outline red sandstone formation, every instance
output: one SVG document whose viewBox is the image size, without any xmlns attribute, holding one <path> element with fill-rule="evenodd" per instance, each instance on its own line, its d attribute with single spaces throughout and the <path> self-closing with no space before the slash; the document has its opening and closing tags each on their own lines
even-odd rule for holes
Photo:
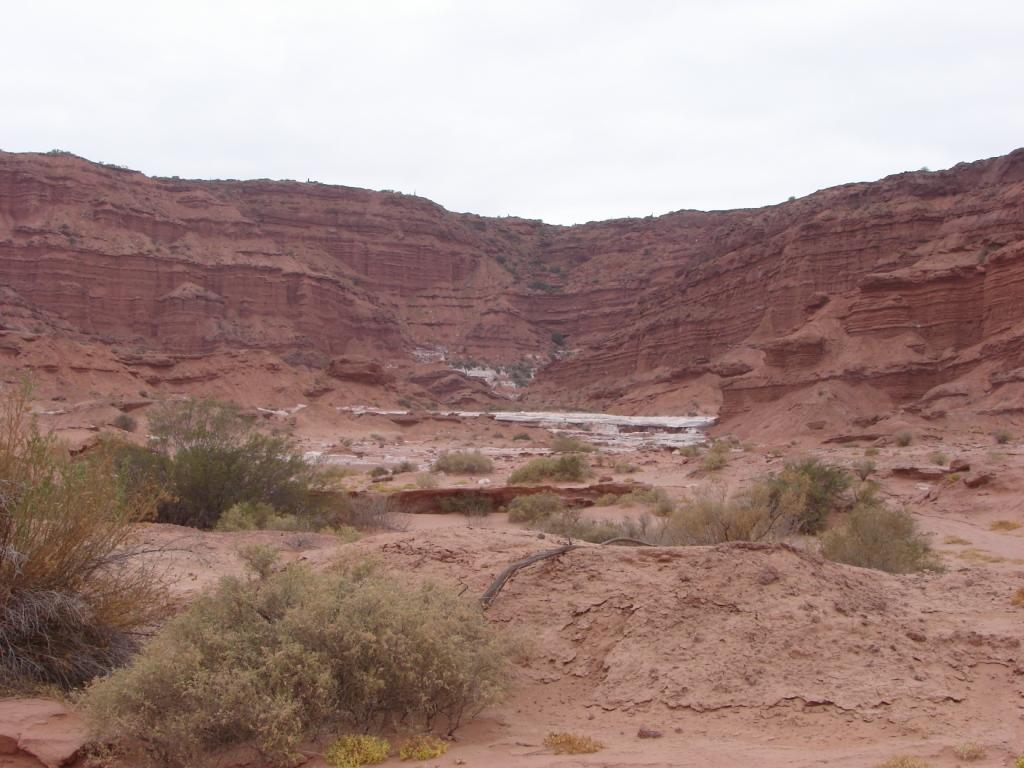
<svg viewBox="0 0 1024 768">
<path fill-rule="evenodd" d="M 572 405 L 640 412 L 720 411 L 721 418 L 767 423 L 786 414 L 798 424 L 865 424 L 899 409 L 924 419 L 943 420 L 952 410 L 1011 417 L 1024 411 L 1024 149 L 1003 157 L 828 189 L 788 203 L 758 209 L 710 212 L 682 211 L 655 218 L 614 220 L 570 227 L 452 213 L 420 197 L 309 183 L 161 180 L 65 154 L 0 154 L 0 355 L 8 365 L 44 373 L 50 380 L 95 391 L 225 389 L 271 380 L 260 396 L 305 391 L 331 392 L 341 400 L 363 398 L 376 381 L 394 382 L 392 393 L 468 402 L 488 395 L 444 377 L 438 357 L 498 364 L 527 363 L 540 370 L 526 397 Z"/>
</svg>

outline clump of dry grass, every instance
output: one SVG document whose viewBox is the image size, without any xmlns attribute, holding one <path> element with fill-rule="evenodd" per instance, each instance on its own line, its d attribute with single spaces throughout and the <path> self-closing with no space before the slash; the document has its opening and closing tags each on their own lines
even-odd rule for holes
<svg viewBox="0 0 1024 768">
<path fill-rule="evenodd" d="M 1019 587 L 1010 598 L 1010 604 L 1014 606 L 1024 606 L 1024 587 Z"/>
<path fill-rule="evenodd" d="M 466 474 L 470 475 L 489 474 L 494 470 L 494 462 L 480 451 L 458 451 L 456 452 L 445 452 L 439 455 L 432 467 L 433 472 L 443 472 L 447 474 Z"/>
<path fill-rule="evenodd" d="M 556 754 L 589 754 L 596 753 L 605 747 L 602 743 L 588 736 L 564 732 L 551 732 L 544 738 L 544 746 L 551 750 Z"/>
<path fill-rule="evenodd" d="M 957 758 L 966 762 L 971 762 L 979 760 L 985 757 L 986 751 L 984 747 L 976 742 L 963 742 L 955 746 L 953 750 Z"/>
<path fill-rule="evenodd" d="M 42 435 L 30 415 L 30 389 L 24 387 L 6 391 L 0 399 L 0 680 L 18 688 L 50 683 L 65 688 L 75 687 L 126 662 L 137 647 L 137 631 L 163 614 L 167 602 L 160 577 L 143 559 L 133 539 L 133 524 L 152 515 L 156 497 L 126 492 L 116 473 L 111 451 L 104 447 L 74 462 L 52 437 Z"/>
<path fill-rule="evenodd" d="M 944 538 L 943 543 L 950 545 L 955 545 L 966 546 L 971 545 L 972 542 L 959 536 L 949 535 Z"/>
<path fill-rule="evenodd" d="M 929 768 L 930 764 L 926 761 L 920 758 L 909 756 L 896 756 L 878 765 L 877 768 Z"/>
<path fill-rule="evenodd" d="M 993 531 L 1013 531 L 1021 528 L 1021 524 L 1008 520 L 997 520 L 990 524 L 989 529 Z"/>
</svg>

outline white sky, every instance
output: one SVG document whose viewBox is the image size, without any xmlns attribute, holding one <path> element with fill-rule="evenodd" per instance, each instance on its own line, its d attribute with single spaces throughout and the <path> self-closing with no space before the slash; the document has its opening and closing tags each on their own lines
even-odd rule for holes
<svg viewBox="0 0 1024 768">
<path fill-rule="evenodd" d="M 4 0 L 0 6 L 0 148 L 9 151 L 65 150 L 155 174 L 203 178 L 289 178 L 420 193 L 451 209 L 491 215 L 511 214 L 563 223 L 695 208 L 762 206 L 833 185 L 926 166 L 935 169 L 1024 147 L 1024 2 L 1020 0 L 676 0 L 420 0 L 187 2 Z"/>
</svg>

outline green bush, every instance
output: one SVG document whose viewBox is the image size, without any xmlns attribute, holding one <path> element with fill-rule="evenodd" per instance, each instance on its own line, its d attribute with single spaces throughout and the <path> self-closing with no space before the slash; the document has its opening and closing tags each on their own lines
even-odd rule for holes
<svg viewBox="0 0 1024 768">
<path fill-rule="evenodd" d="M 484 494 L 470 492 L 465 494 L 460 494 L 456 496 L 445 497 L 438 499 L 438 508 L 442 513 L 451 514 L 462 514 L 468 516 L 485 516 L 494 511 L 494 502 L 490 497 Z"/>
<path fill-rule="evenodd" d="M 730 451 L 730 447 L 725 441 L 717 440 L 709 447 L 702 460 L 702 465 L 705 471 L 712 472 L 722 469 L 728 464 Z"/>
<path fill-rule="evenodd" d="M 875 463 L 869 459 L 865 458 L 854 462 L 853 467 L 853 471 L 862 482 L 875 472 L 876 467 Z"/>
<path fill-rule="evenodd" d="M 907 431 L 901 431 L 895 435 L 895 441 L 898 446 L 903 447 L 909 446 L 913 440 L 913 436 L 911 432 Z"/>
<path fill-rule="evenodd" d="M 562 512 L 565 508 L 565 504 L 561 497 L 550 492 L 536 493 L 515 497 L 508 505 L 508 519 L 512 522 L 532 522 Z"/>
<path fill-rule="evenodd" d="M 574 437 L 566 435 L 558 435 L 551 441 L 550 448 L 553 453 L 583 453 L 597 451 L 596 447 L 589 443 Z"/>
<path fill-rule="evenodd" d="M 137 422 L 133 417 L 125 413 L 120 413 L 110 421 L 110 425 L 127 432 L 134 432 L 137 428 Z"/>
<path fill-rule="evenodd" d="M 402 461 L 392 469 L 392 474 L 395 475 L 414 472 L 418 471 L 418 466 L 414 463 L 410 461 Z"/>
<path fill-rule="evenodd" d="M 26 689 L 46 684 L 72 688 L 127 661 L 137 648 L 138 630 L 161 617 L 168 604 L 159 575 L 139 557 L 139 546 L 134 539 L 134 524 L 152 514 L 152 496 L 128 493 L 116 473 L 108 445 L 74 462 L 51 436 L 42 436 L 30 414 L 30 390 L 26 387 L 6 390 L 0 398 L 0 686 Z"/>
<path fill-rule="evenodd" d="M 155 452 L 124 445 L 119 462 L 121 474 L 139 487 L 159 487 L 163 492 L 157 508 L 157 521 L 211 529 L 228 509 L 239 502 L 264 502 L 282 513 L 303 514 L 315 505 L 311 492 L 318 486 L 317 471 L 305 462 L 293 444 L 286 438 L 259 434 L 234 406 L 210 400 L 190 400 L 162 404 L 149 417 Z"/>
<path fill-rule="evenodd" d="M 635 520 L 628 518 L 620 521 L 596 520 L 583 519 L 578 509 L 567 509 L 540 520 L 539 527 L 544 531 L 551 534 L 594 543 L 600 543 L 617 538 L 633 538 L 657 544 L 662 541 L 663 525 L 653 525 L 650 516 L 644 515 Z"/>
<path fill-rule="evenodd" d="M 364 566 L 347 572 L 319 573 L 295 565 L 265 578 L 223 580 L 218 589 L 200 598 L 149 642 L 131 665 L 93 684 L 82 702 L 96 739 L 139 746 L 133 761 L 166 766 L 195 766 L 214 761 L 222 749 L 251 743 L 269 760 L 284 766 L 296 758 L 296 746 L 322 729 L 342 727 L 432 726 L 437 721 L 450 732 L 501 694 L 506 680 L 508 644 L 486 621 L 475 602 L 459 598 L 453 590 L 426 583 L 415 588 Z"/>
<path fill-rule="evenodd" d="M 638 467 L 628 462 L 622 461 L 615 463 L 612 468 L 614 473 L 619 474 L 631 474 L 638 471 Z"/>
<path fill-rule="evenodd" d="M 769 503 L 779 504 L 786 497 L 802 496 L 803 502 L 796 514 L 799 532 L 811 534 L 821 531 L 825 526 L 829 514 L 840 506 L 842 497 L 851 484 L 851 477 L 841 468 L 826 464 L 813 457 L 797 462 L 788 463 L 781 472 L 766 479 L 769 495 Z"/>
<path fill-rule="evenodd" d="M 843 526 L 822 536 L 822 553 L 828 559 L 852 565 L 897 573 L 903 573 L 938 568 L 937 562 L 927 540 L 919 532 L 914 519 L 906 510 L 889 508 L 877 501 L 865 501 L 855 506 Z"/>
<path fill-rule="evenodd" d="M 374 765 L 384 762 L 389 756 L 391 745 L 385 738 L 364 734 L 343 736 L 328 748 L 324 755 L 325 762 L 334 768 L 360 768 L 367 765 Z"/>
<path fill-rule="evenodd" d="M 928 458 L 931 463 L 937 466 L 944 466 L 949 463 L 949 459 L 947 455 L 940 451 L 934 451 L 929 454 Z"/>
<path fill-rule="evenodd" d="M 382 466 L 375 466 L 368 471 L 369 476 L 372 478 L 378 478 L 387 476 L 392 473 L 386 468 Z"/>
<path fill-rule="evenodd" d="M 467 474 L 472 475 L 493 473 L 494 467 L 492 460 L 478 451 L 443 452 L 434 463 L 432 469 L 436 472 L 443 472 L 449 474 Z"/>
<path fill-rule="evenodd" d="M 579 454 L 565 454 L 555 457 L 543 457 L 532 460 L 513 471 L 509 477 L 509 483 L 535 483 L 544 481 L 567 482 L 580 482 L 590 475 L 590 468 L 585 459 Z"/>
<path fill-rule="evenodd" d="M 759 541 L 780 539 L 792 533 L 798 525 L 798 515 L 803 506 L 804 496 L 793 488 L 776 489 L 761 480 L 742 492 L 729 496 L 722 487 L 699 489 L 689 498 L 683 501 L 666 521 L 663 536 L 665 544 L 682 545 L 708 545 L 732 541 Z"/>
<path fill-rule="evenodd" d="M 660 517 L 666 517 L 674 511 L 675 504 L 663 488 L 640 488 L 618 497 L 618 503 L 627 506 L 638 504 L 652 507 L 655 514 Z"/>
<path fill-rule="evenodd" d="M 514 435 L 512 439 L 515 441 L 528 441 L 532 440 L 531 436 L 525 432 L 521 432 Z"/>
</svg>

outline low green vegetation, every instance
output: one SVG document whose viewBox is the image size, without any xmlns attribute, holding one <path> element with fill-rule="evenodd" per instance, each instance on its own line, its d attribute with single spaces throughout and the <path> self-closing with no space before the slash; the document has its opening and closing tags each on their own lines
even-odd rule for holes
<svg viewBox="0 0 1024 768">
<path fill-rule="evenodd" d="M 363 766 L 380 764 L 387 760 L 392 746 L 387 739 L 367 734 L 357 734 L 342 737 L 329 746 L 324 754 L 324 761 L 333 768 L 359 768 Z"/>
<path fill-rule="evenodd" d="M 709 446 L 702 459 L 702 466 L 705 471 L 710 472 L 719 471 L 728 465 L 730 451 L 731 451 L 729 444 L 724 441 L 719 440 L 714 442 Z"/>
<path fill-rule="evenodd" d="M 537 483 L 546 481 L 561 482 L 578 482 L 587 478 L 590 474 L 590 469 L 586 459 L 579 454 L 564 454 L 554 457 L 543 457 L 534 459 L 513 471 L 509 477 L 509 482 L 514 484 L 521 483 Z"/>
<path fill-rule="evenodd" d="M 435 759 L 444 755 L 449 747 L 449 742 L 429 734 L 419 734 L 406 738 L 399 746 L 399 756 L 402 760 L 419 761 L 425 761 Z"/>
<path fill-rule="evenodd" d="M 491 474 L 494 469 L 493 461 L 478 450 L 471 451 L 443 452 L 432 465 L 433 472 L 442 472 L 448 474 L 464 474 L 468 475 Z"/>
<path fill-rule="evenodd" d="M 544 746 L 556 754 L 587 754 L 596 753 L 605 747 L 602 743 L 588 736 L 565 732 L 551 732 L 544 738 Z"/>
<path fill-rule="evenodd" d="M 118 740 L 135 752 L 126 756 L 132 763 L 178 767 L 203 765 L 226 748 L 250 743 L 275 766 L 293 763 L 299 743 L 322 730 L 377 728 L 399 723 L 429 729 L 436 721 L 451 731 L 501 694 L 506 683 L 508 644 L 483 617 L 476 603 L 459 598 L 454 591 L 430 583 L 414 587 L 367 567 L 318 574 L 297 565 L 268 575 L 267 567 L 257 568 L 263 575 L 248 579 L 230 578 L 195 602 L 149 642 L 130 665 L 91 685 L 83 703 L 97 741 Z M 345 741 L 334 753 L 340 761 L 382 752 L 379 743 Z"/>
<path fill-rule="evenodd" d="M 548 491 L 540 493 L 521 495 L 512 500 L 507 507 L 510 522 L 532 522 L 560 513 L 565 510 L 565 504 L 561 497 Z"/>
<path fill-rule="evenodd" d="M 468 516 L 486 516 L 494 511 L 494 502 L 488 495 L 477 493 L 466 493 L 461 495 L 440 498 L 437 504 L 440 512 L 448 514 L 462 514 Z"/>
<path fill-rule="evenodd" d="M 597 451 L 596 447 L 589 443 L 580 439 L 566 435 L 558 435 L 551 441 L 550 448 L 553 453 L 587 453 Z"/>
</svg>

